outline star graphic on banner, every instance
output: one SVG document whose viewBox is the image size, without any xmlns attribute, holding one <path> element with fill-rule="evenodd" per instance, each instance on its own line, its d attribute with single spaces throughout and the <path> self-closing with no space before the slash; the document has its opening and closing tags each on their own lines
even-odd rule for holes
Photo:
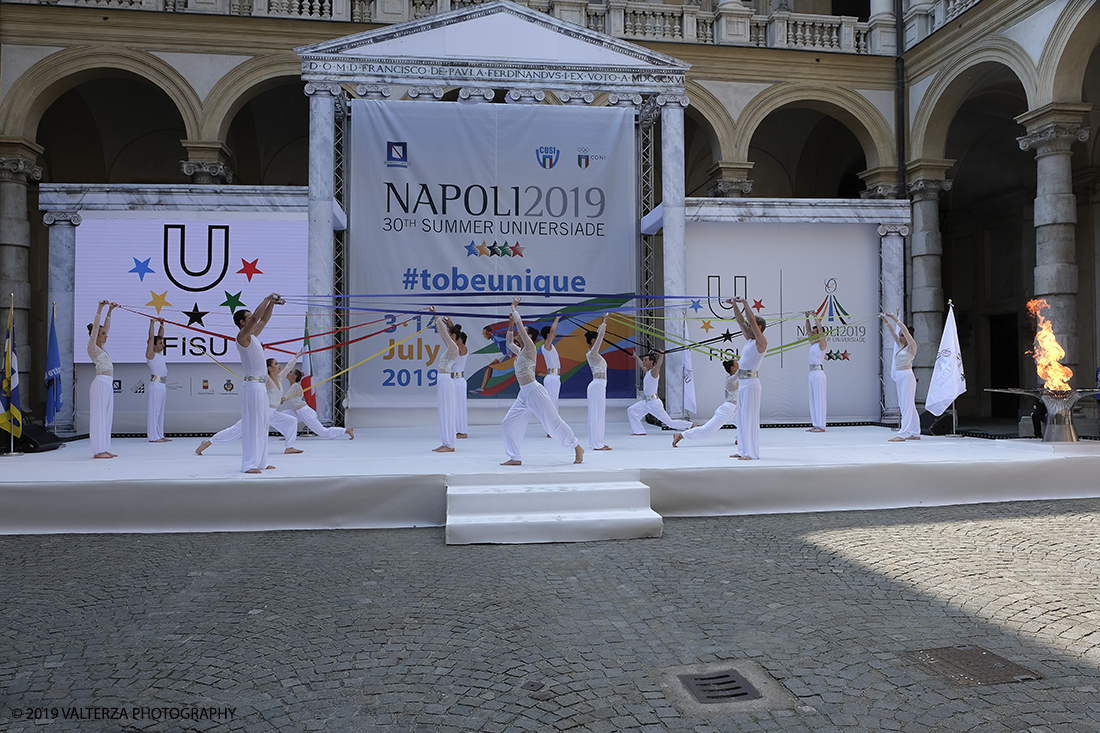
<svg viewBox="0 0 1100 733">
<path fill-rule="evenodd" d="M 762 300 L 755 300 L 754 298 L 754 303 L 752 308 L 758 312 L 764 308 L 763 303 L 762 305 Z"/>
<path fill-rule="evenodd" d="M 847 361 L 849 360 L 850 353 L 845 350 L 845 351 L 841 352 L 841 354 L 842 360 Z"/>
<path fill-rule="evenodd" d="M 690 307 L 696 313 L 702 308 L 701 304 L 701 300 L 692 300 Z"/>
<path fill-rule="evenodd" d="M 167 290 L 159 295 L 152 291 L 150 291 L 152 300 L 144 305 L 149 306 L 154 306 L 158 315 L 160 314 L 162 307 L 171 307 L 171 304 L 166 301 Z"/>
<path fill-rule="evenodd" d="M 499 248 L 501 258 L 502 257 L 512 257 L 512 252 L 510 246 L 505 241 Z"/>
<path fill-rule="evenodd" d="M 478 246 L 472 241 L 468 245 L 464 245 L 467 252 L 467 256 L 478 256 L 479 252 Z"/>
<path fill-rule="evenodd" d="M 141 281 L 143 282 L 144 276 L 146 274 L 151 274 L 156 272 L 149 267 L 150 258 L 140 262 L 136 257 L 133 257 L 135 267 L 127 272 L 138 274 Z"/>
<path fill-rule="evenodd" d="M 203 317 L 210 312 L 200 311 L 196 302 L 191 311 L 183 311 L 184 315 L 188 316 L 188 326 L 198 323 L 199 325 L 204 326 Z"/>
<path fill-rule="evenodd" d="M 243 265 L 242 269 L 237 271 L 238 274 L 245 274 L 249 282 L 251 282 L 252 275 L 264 273 L 257 268 L 258 259 L 248 262 L 242 258 L 241 260 Z"/>
<path fill-rule="evenodd" d="M 490 254 L 488 246 L 484 242 L 477 246 L 478 256 L 489 256 Z"/>
<path fill-rule="evenodd" d="M 712 322 L 708 320 L 703 322 L 701 327 L 703 331 L 709 335 L 709 331 L 713 329 Z"/>
<path fill-rule="evenodd" d="M 500 256 L 500 250 L 495 241 L 493 244 L 489 246 L 490 256 Z"/>
<path fill-rule="evenodd" d="M 510 247 L 513 257 L 523 257 L 523 252 L 526 248 L 520 245 L 518 241 Z"/>
<path fill-rule="evenodd" d="M 226 306 L 230 308 L 232 312 L 235 312 L 237 308 L 245 308 L 245 305 L 240 300 L 243 290 L 232 296 L 228 291 L 223 291 L 226 297 L 226 301 L 219 305 L 222 306 Z"/>
<path fill-rule="evenodd" d="M 728 341 L 732 342 L 733 335 L 728 329 L 721 334 L 723 341 Z"/>
</svg>

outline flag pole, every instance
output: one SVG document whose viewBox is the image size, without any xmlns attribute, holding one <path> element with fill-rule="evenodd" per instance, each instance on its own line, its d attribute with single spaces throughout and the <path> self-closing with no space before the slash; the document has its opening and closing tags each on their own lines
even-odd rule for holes
<svg viewBox="0 0 1100 733">
<path fill-rule="evenodd" d="M 5 341 L 6 345 L 4 359 L 4 371 L 7 372 L 11 366 L 11 350 L 13 346 L 11 336 L 11 325 L 13 321 L 14 307 L 14 293 L 10 293 L 11 299 L 9 310 L 9 329 L 5 336 Z M 9 412 L 8 425 L 8 429 L 10 441 L 9 446 L 9 452 L 2 455 L 5 456 L 23 456 L 22 452 L 16 453 L 14 446 L 14 413 L 12 410 L 11 378 L 9 374 L 9 391 L 8 408 Z"/>
<path fill-rule="evenodd" d="M 956 401 L 954 398 L 951 403 L 952 421 L 953 426 L 952 429 L 952 434 L 944 437 L 962 437 L 957 432 L 957 414 Z M 949 313 L 953 310 L 953 303 L 952 299 L 948 299 Z"/>
</svg>

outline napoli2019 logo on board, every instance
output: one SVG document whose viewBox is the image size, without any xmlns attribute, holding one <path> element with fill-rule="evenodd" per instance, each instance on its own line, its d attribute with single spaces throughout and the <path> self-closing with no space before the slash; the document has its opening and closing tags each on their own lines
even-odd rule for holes
<svg viewBox="0 0 1100 733">
<path fill-rule="evenodd" d="M 386 167 L 397 167 L 408 168 L 408 159 L 407 142 L 395 142 L 391 141 L 386 143 Z"/>
<path fill-rule="evenodd" d="M 557 164 L 560 154 L 560 150 L 552 146 L 543 146 L 536 149 L 536 158 L 539 165 L 545 169 L 551 169 Z"/>
<path fill-rule="evenodd" d="M 164 250 L 163 261 L 165 273 L 171 282 L 181 289 L 191 292 L 199 292 L 208 290 L 219 284 L 226 275 L 229 261 L 229 225 L 208 225 L 207 230 L 207 249 L 205 266 L 193 271 L 188 265 L 185 225 L 177 224 L 165 224 L 164 229 Z M 215 266 L 214 250 L 216 238 L 221 240 L 221 262 L 220 273 L 211 279 L 207 277 Z M 173 273 L 171 262 L 173 258 L 171 250 L 175 247 L 178 251 L 179 267 L 183 273 Z M 180 281 L 187 279 L 189 284 Z"/>
</svg>

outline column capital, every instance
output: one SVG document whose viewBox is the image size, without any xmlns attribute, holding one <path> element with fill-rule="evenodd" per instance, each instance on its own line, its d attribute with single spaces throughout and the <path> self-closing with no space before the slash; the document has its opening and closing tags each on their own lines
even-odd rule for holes
<svg viewBox="0 0 1100 733">
<path fill-rule="evenodd" d="M 708 196 L 718 198 L 736 198 L 742 196 L 746 196 L 751 193 L 754 181 L 750 179 L 718 179 L 713 182 L 708 191 Z"/>
<path fill-rule="evenodd" d="M 562 103 L 566 105 L 589 105 L 595 100 L 595 96 L 592 92 L 564 91 L 558 96 Z"/>
<path fill-rule="evenodd" d="M 380 84 L 369 85 L 365 84 L 361 84 L 356 87 L 355 91 L 358 96 L 363 99 L 385 99 L 391 97 L 391 90 L 388 85 Z"/>
<path fill-rule="evenodd" d="M 59 224 L 63 225 L 78 226 L 82 223 L 82 217 L 78 212 L 48 211 L 43 216 L 43 223 L 48 227 Z"/>
<path fill-rule="evenodd" d="M 492 102 L 495 97 L 495 90 L 489 87 L 464 87 L 459 90 L 459 101 L 469 103 L 479 103 Z"/>
<path fill-rule="evenodd" d="M 953 187 L 953 181 L 948 179 L 931 179 L 922 178 L 910 181 L 907 185 L 907 192 L 914 202 L 933 200 L 938 200 L 940 193 L 948 191 Z"/>
<path fill-rule="evenodd" d="M 220 183 L 231 184 L 233 180 L 233 171 L 222 161 L 190 161 L 180 161 L 182 173 L 189 177 L 194 184 L 211 184 Z"/>
<path fill-rule="evenodd" d="M 860 199 L 873 199 L 877 200 L 892 199 L 896 199 L 898 192 L 898 186 L 890 184 L 876 184 L 867 188 L 860 192 Z"/>
<path fill-rule="evenodd" d="M 640 107 L 643 102 L 641 95 L 637 93 L 629 94 L 611 93 L 608 97 L 608 105 L 614 107 Z"/>
<path fill-rule="evenodd" d="M 42 180 L 43 169 L 33 161 L 21 156 L 12 158 L 6 157 L 0 157 L 0 180 L 8 180 L 26 182 Z"/>
<path fill-rule="evenodd" d="M 338 83 L 324 82 L 310 82 L 305 85 L 304 90 L 305 95 L 311 97 L 318 97 L 327 95 L 335 98 L 342 94 L 342 88 Z"/>
<path fill-rule="evenodd" d="M 408 90 L 407 95 L 410 99 L 417 100 L 441 100 L 444 94 L 444 89 L 441 87 L 428 87 L 413 87 Z"/>
<path fill-rule="evenodd" d="M 1026 151 L 1034 149 L 1038 156 L 1061 153 L 1069 153 L 1074 143 L 1087 141 L 1090 134 L 1090 128 L 1083 127 L 1080 123 L 1050 122 L 1029 132 L 1027 135 L 1017 138 L 1021 150 Z"/>
<path fill-rule="evenodd" d="M 690 102 L 686 95 L 680 95 L 661 93 L 656 97 L 656 103 L 659 107 L 663 107 L 671 105 L 679 105 L 680 107 L 685 108 L 689 106 Z"/>
<path fill-rule="evenodd" d="M 506 96 L 506 102 L 514 104 L 538 104 L 543 102 L 546 97 L 545 92 L 541 90 L 521 89 L 511 89 Z"/>
<path fill-rule="evenodd" d="M 886 237 L 891 235 L 895 235 L 901 237 L 909 236 L 910 230 L 909 225 L 899 224 L 880 224 L 877 230 L 878 235 L 881 237 Z"/>
<path fill-rule="evenodd" d="M 858 174 L 860 178 L 867 188 L 859 194 L 862 199 L 895 199 L 898 195 L 898 172 L 896 166 L 884 166 L 863 171 Z"/>
</svg>

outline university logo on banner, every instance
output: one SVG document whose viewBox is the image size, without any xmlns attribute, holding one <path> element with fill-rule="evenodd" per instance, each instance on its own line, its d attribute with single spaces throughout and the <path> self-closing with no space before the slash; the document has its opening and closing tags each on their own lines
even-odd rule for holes
<svg viewBox="0 0 1100 733">
<path fill-rule="evenodd" d="M 557 163 L 561 152 L 558 148 L 550 146 L 544 146 L 536 149 L 536 157 L 539 163 L 540 167 L 547 169 L 552 169 Z"/>
</svg>

